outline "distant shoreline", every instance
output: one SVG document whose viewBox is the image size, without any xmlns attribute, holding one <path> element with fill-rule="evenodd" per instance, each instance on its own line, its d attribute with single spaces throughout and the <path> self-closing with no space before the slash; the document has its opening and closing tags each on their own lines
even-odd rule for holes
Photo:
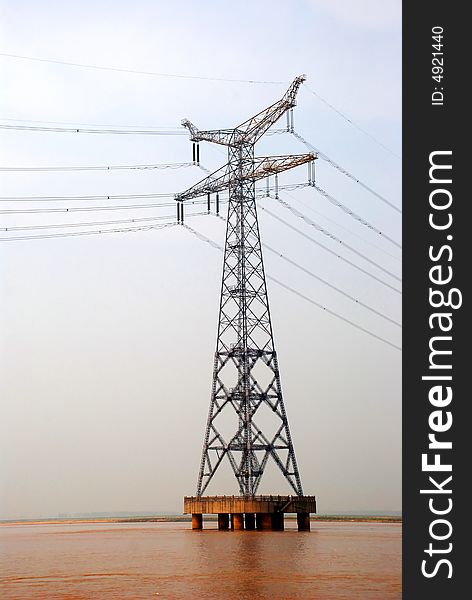
<svg viewBox="0 0 472 600">
<path fill-rule="evenodd" d="M 6 521 L 0 521 L 0 526 L 29 525 L 62 524 L 80 524 L 85 523 L 94 524 L 105 523 L 141 523 L 164 522 L 191 522 L 190 515 L 174 515 L 170 516 L 123 517 L 73 518 L 30 519 Z M 357 522 L 380 523 L 402 523 L 402 517 L 388 515 L 380 516 L 338 515 L 311 515 L 311 521 L 330 522 Z M 216 515 L 209 515 L 204 519 L 207 521 L 217 521 Z M 290 514 L 286 514 L 285 518 L 289 520 L 296 519 L 295 515 Z"/>
</svg>

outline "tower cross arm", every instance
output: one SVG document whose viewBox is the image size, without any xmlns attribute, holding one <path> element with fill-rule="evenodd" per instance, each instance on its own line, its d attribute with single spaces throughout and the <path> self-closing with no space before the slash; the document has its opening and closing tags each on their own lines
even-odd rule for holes
<svg viewBox="0 0 472 600">
<path fill-rule="evenodd" d="M 189 120 L 185 119 L 180 123 L 189 131 L 191 141 L 196 142 L 205 141 L 231 147 L 233 144 L 238 132 L 237 129 L 226 129 L 205 131 L 201 131 L 193 124 Z"/>
<path fill-rule="evenodd" d="M 222 145 L 235 147 L 246 144 L 255 144 L 258 139 L 288 110 L 294 107 L 297 93 L 301 85 L 306 79 L 305 75 L 297 76 L 281 99 L 258 113 L 235 128 L 231 129 L 225 129 L 201 131 L 192 123 L 187 119 L 182 120 L 181 124 L 189 131 L 191 141 L 196 142 L 205 141 Z"/>
<path fill-rule="evenodd" d="M 218 192 L 227 188 L 230 180 L 229 169 L 229 164 L 227 164 L 222 167 L 191 187 L 185 191 L 175 195 L 175 200 L 180 201 L 189 200 L 206 194 Z"/>
<path fill-rule="evenodd" d="M 308 153 L 299 155 L 288 155 L 261 157 L 257 157 L 243 165 L 242 172 L 231 170 L 229 163 L 222 167 L 187 190 L 175 196 L 175 199 L 179 201 L 189 200 L 209 193 L 213 193 L 221 191 L 240 182 L 249 180 L 256 181 L 264 178 L 293 168 L 315 160 L 318 157 L 313 153 Z"/>
<path fill-rule="evenodd" d="M 283 155 L 277 156 L 259 157 L 254 159 L 254 168 L 250 178 L 257 180 L 282 172 L 313 161 L 318 157 L 315 153 L 306 153 L 308 154 L 292 155 Z"/>
<path fill-rule="evenodd" d="M 296 96 L 301 85 L 306 79 L 305 75 L 301 75 L 296 77 L 282 98 L 270 106 L 261 111 L 257 114 L 239 125 L 236 129 L 244 132 L 244 142 L 254 144 L 273 124 L 281 118 L 286 111 L 294 107 L 296 103 Z"/>
</svg>

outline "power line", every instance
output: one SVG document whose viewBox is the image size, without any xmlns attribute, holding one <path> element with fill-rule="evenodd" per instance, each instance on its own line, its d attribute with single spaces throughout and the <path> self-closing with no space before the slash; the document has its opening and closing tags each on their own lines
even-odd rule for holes
<svg viewBox="0 0 472 600">
<path fill-rule="evenodd" d="M 213 81 L 241 83 L 264 84 L 286 84 L 286 82 L 280 81 L 266 81 L 260 80 L 238 79 L 203 76 L 184 75 L 150 71 L 137 70 L 125 68 L 94 65 L 73 62 L 54 59 L 50 59 L 0 52 L 0 56 L 18 59 L 38 62 L 58 64 L 62 65 L 99 70 L 106 71 L 111 71 L 136 74 L 161 77 Z"/>
<path fill-rule="evenodd" d="M 145 209 L 175 206 L 174 202 L 170 203 L 150 203 L 144 204 L 122 205 L 89 206 L 68 207 L 48 208 L 7 209 L 0 210 L 0 214 L 24 214 L 47 213 L 62 213 L 85 212 L 99 211 L 118 210 Z M 197 203 L 203 203 L 201 200 Z"/>
<path fill-rule="evenodd" d="M 184 129 L 166 130 L 130 129 L 129 130 L 119 129 L 102 129 L 62 127 L 31 126 L 27 125 L 10 125 L 0 124 L 0 129 L 9 130 L 37 131 L 48 132 L 73 133 L 104 134 L 110 134 L 129 135 L 134 134 L 160 136 L 172 136 L 187 135 Z"/>
<path fill-rule="evenodd" d="M 193 166 L 199 166 L 192 162 L 185 162 L 183 163 L 169 163 L 153 164 L 131 165 L 92 166 L 53 166 L 31 167 L 0 167 L 0 171 L 5 172 L 25 172 L 48 171 L 58 171 L 62 172 L 71 171 L 91 171 L 114 170 L 137 170 L 174 169 L 187 168 Z"/>
<path fill-rule="evenodd" d="M 300 197 L 296 197 L 289 193 L 285 191 L 285 195 L 298 202 L 304 207 L 310 211 L 320 216 L 343 230 L 349 234 L 356 237 L 366 244 L 388 256 L 396 261 L 401 262 L 401 258 L 391 253 L 385 249 L 360 235 L 351 229 L 346 227 L 337 221 L 329 217 L 325 214 L 315 209 L 311 203 L 307 203 L 301 200 Z"/>
<path fill-rule="evenodd" d="M 340 288 L 329 282 L 303 266 L 289 258 L 267 244 L 263 243 L 263 247 L 264 247 L 284 260 L 313 278 L 319 281 L 365 309 L 399 327 L 401 327 L 400 323 L 374 308 L 349 294 Z"/>
<path fill-rule="evenodd" d="M 397 242 L 366 220 L 361 217 L 349 208 L 336 199 L 323 189 L 315 184 L 311 186 L 315 189 L 331 203 L 336 206 L 342 210 L 347 214 L 368 228 L 393 244 L 400 249 L 403 247 Z"/>
<path fill-rule="evenodd" d="M 29 119 L 7 118 L 0 118 L 0 121 L 20 122 L 63 125 L 73 125 L 75 128 L 84 126 L 89 127 L 121 129 L 129 128 L 136 129 L 141 128 L 145 129 L 166 130 L 174 130 L 176 127 L 147 125 L 117 125 L 89 123 L 81 123 L 66 121 L 59 121 L 41 120 Z"/>
<path fill-rule="evenodd" d="M 76 227 L 98 226 L 109 225 L 114 225 L 130 223 L 149 222 L 168 219 L 172 219 L 176 216 L 174 214 L 170 215 L 162 215 L 136 218 L 132 218 L 107 221 L 93 221 L 74 223 L 44 224 L 38 225 L 2 227 L 0 231 L 10 232 L 11 231 L 27 231 L 36 230 L 59 229 L 66 229 Z M 187 213 L 185 218 L 197 216 L 208 215 L 208 212 Z M 13 239 L 11 238 L 0 238 L 1 239 Z"/>
<path fill-rule="evenodd" d="M 95 235 L 111 233 L 116 233 L 135 232 L 142 231 L 157 230 L 176 225 L 176 222 L 174 222 L 156 225 L 150 225 L 138 227 L 101 230 L 91 230 L 75 232 L 33 235 L 26 236 L 4 237 L 0 238 L 0 242 L 4 242 L 26 240 L 32 240 L 71 237 L 89 235 Z"/>
<path fill-rule="evenodd" d="M 321 101 L 345 120 L 372 140 L 384 149 L 397 158 L 401 160 L 401 157 L 379 140 L 359 125 L 330 103 L 322 97 L 313 89 L 305 83 L 303 83 L 306 90 Z"/>
<path fill-rule="evenodd" d="M 389 270 L 370 258 L 339 238 L 330 232 L 286 202 L 280 198 L 276 200 L 285 208 L 321 233 L 322 233 L 334 241 L 338 243 L 368 262 L 387 274 L 401 283 L 401 278 L 400 278 Z M 393 289 L 398 292 L 394 287 Z"/>
<path fill-rule="evenodd" d="M 72 196 L 24 196 L 4 197 L 0 197 L 0 201 L 7 202 L 22 201 L 20 202 L 30 201 L 34 202 L 41 201 L 76 201 L 103 200 L 129 199 L 148 198 L 173 198 L 175 194 L 171 193 L 150 193 L 148 194 L 129 194 L 107 195 Z"/>
<path fill-rule="evenodd" d="M 339 259 L 361 272 L 385 286 L 399 294 L 402 294 L 399 290 L 388 283 L 377 277 L 351 261 L 317 240 L 295 227 L 266 208 L 262 206 L 260 208 L 272 217 L 307 239 L 335 256 Z M 327 232 L 327 233 L 334 241 L 338 241 L 344 245 L 342 241 L 337 239 Z"/>
<path fill-rule="evenodd" d="M 323 152 L 316 148 L 299 134 L 295 131 L 291 131 L 292 134 L 309 149 L 317 154 L 317 155 L 350 179 L 354 181 L 366 190 L 396 211 L 401 214 L 402 210 L 396 206 L 380 194 L 367 185 L 327 156 Z"/>
<path fill-rule="evenodd" d="M 400 351 L 402 350 L 401 347 L 376 334 L 360 325 L 343 316 L 315 301 L 311 298 L 298 291 L 279 280 L 269 275 L 267 277 L 282 287 L 293 293 L 299 297 L 307 301 L 328 313 L 372 337 Z"/>
<path fill-rule="evenodd" d="M 360 325 L 335 312 L 298 291 L 272 276 L 266 274 L 266 277 L 292 293 L 323 310 L 329 314 L 345 322 L 372 337 L 396 349 L 401 351 L 401 347 L 374 333 Z M 219 251 L 224 252 L 223 248 L 218 244 L 212 240 L 201 234 L 189 226 L 184 224 L 183 226 L 200 240 L 208 244 Z"/>
<path fill-rule="evenodd" d="M 11 231 L 23 231 L 36 230 L 55 229 L 92 226 L 115 225 L 127 223 L 145 222 L 168 219 L 172 219 L 176 215 L 173 214 L 169 215 L 161 215 L 135 218 L 121 219 L 109 221 L 95 221 L 67 223 L 20 226 L 2 227 L 0 231 L 10 232 Z M 186 214 L 186 218 L 188 217 L 209 214 L 206 212 L 199 212 Z"/>
</svg>

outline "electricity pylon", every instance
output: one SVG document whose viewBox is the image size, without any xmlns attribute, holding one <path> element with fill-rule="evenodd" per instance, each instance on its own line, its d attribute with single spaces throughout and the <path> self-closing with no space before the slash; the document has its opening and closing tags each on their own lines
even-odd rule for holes
<svg viewBox="0 0 472 600">
<path fill-rule="evenodd" d="M 277 356 L 274 344 L 256 207 L 255 184 L 258 180 L 315 160 L 314 153 L 292 156 L 254 157 L 254 145 L 272 125 L 287 112 L 289 126 L 297 92 L 305 77 L 298 76 L 281 99 L 233 129 L 201 131 L 187 120 L 182 121 L 194 143 L 205 141 L 227 146 L 229 163 L 176 197 L 179 221 L 183 222 L 183 201 L 207 194 L 216 193 L 223 190 L 229 189 L 229 198 L 217 341 L 214 363 L 211 398 L 197 487 L 197 497 L 203 494 L 223 460 L 226 456 L 238 481 L 241 496 L 254 497 L 259 486 L 268 460 L 272 458 L 296 494 L 302 496 L 303 492 L 282 394 Z M 258 426 L 256 421 L 263 406 L 270 408 L 271 424 Z M 230 435 L 223 436 L 221 425 L 229 412 L 232 417 Z M 199 148 L 194 146 L 194 157 L 199 157 Z"/>
</svg>

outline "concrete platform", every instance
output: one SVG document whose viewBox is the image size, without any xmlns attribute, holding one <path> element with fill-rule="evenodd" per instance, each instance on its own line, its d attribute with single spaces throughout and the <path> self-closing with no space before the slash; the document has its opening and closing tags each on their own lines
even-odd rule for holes
<svg viewBox="0 0 472 600">
<path fill-rule="evenodd" d="M 192 496 L 184 497 L 184 513 L 192 515 L 192 529 L 203 529 L 203 514 L 218 514 L 218 528 L 222 530 L 250 530 L 254 529 L 269 530 L 284 530 L 284 513 L 297 513 L 298 531 L 310 531 L 310 513 L 316 513 L 316 496 L 288 496 L 262 495 L 253 497 L 233 496 Z"/>
</svg>

